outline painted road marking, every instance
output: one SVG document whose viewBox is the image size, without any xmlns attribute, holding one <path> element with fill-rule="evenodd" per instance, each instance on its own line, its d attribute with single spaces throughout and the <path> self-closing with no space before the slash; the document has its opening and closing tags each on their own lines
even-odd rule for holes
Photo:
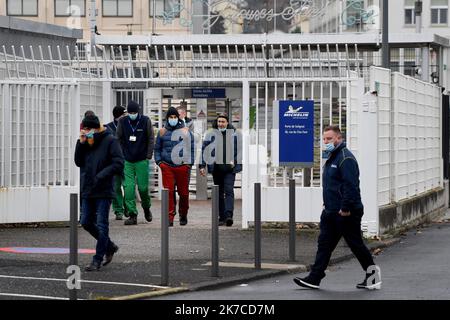
<svg viewBox="0 0 450 320">
<path fill-rule="evenodd" d="M 58 297 L 47 296 L 33 295 L 22 294 L 6 293 L 0 293 L 0 296 L 20 297 L 29 298 L 43 299 L 58 300 L 69 300 L 68 298 Z M 83 299 L 77 299 L 80 300 L 85 300 Z"/>
<path fill-rule="evenodd" d="M 4 248 L 0 248 L 0 252 L 12 253 L 25 254 L 69 254 L 71 249 L 67 248 L 56 248 L 34 247 L 6 247 Z M 96 251 L 92 249 L 79 249 L 78 252 L 80 254 L 94 254 Z"/>
<path fill-rule="evenodd" d="M 113 285 L 126 286 L 143 287 L 152 288 L 163 289 L 167 289 L 171 287 L 154 285 L 144 284 L 134 283 L 112 282 L 104 281 L 84 280 L 80 280 L 80 282 L 85 283 L 100 284 Z M 28 277 L 18 276 L 4 275 L 0 275 L 0 278 L 9 278 L 14 279 L 31 280 L 50 281 L 54 281 L 67 282 L 67 279 L 49 278 Z"/>
</svg>

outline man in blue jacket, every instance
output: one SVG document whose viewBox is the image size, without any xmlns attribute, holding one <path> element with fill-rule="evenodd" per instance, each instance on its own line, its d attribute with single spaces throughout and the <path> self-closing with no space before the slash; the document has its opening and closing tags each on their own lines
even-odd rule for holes
<svg viewBox="0 0 450 320">
<path fill-rule="evenodd" d="M 215 120 L 212 126 L 213 130 L 209 131 L 206 135 L 202 148 L 202 162 L 199 166 L 201 176 L 206 176 L 205 166 L 209 167 L 207 172 L 212 173 L 214 184 L 219 186 L 219 226 L 225 225 L 229 227 L 233 225 L 234 197 L 234 191 L 235 177 L 242 169 L 242 164 L 238 147 L 238 134 L 236 130 L 230 123 L 227 115 L 221 114 Z M 208 148 L 213 143 L 214 148 Z"/>
<path fill-rule="evenodd" d="M 102 263 L 105 257 L 104 266 L 111 262 L 114 254 L 119 250 L 118 246 L 113 243 L 109 237 L 109 221 L 108 219 L 111 202 L 115 195 L 113 185 L 113 176 L 119 174 L 123 171 L 124 163 L 123 155 L 119 144 L 116 138 L 101 125 L 99 119 L 94 115 L 89 115 L 82 120 L 83 128 L 80 133 L 80 138 L 77 142 L 75 152 L 75 164 L 80 168 L 82 209 L 81 224 L 85 230 L 89 232 L 97 241 L 96 249 L 96 253 L 90 265 L 85 268 L 86 271 L 95 271 L 100 270 Z"/>
<path fill-rule="evenodd" d="M 180 200 L 179 205 L 180 226 L 185 226 L 188 222 L 187 218 L 189 206 L 189 174 L 195 158 L 194 141 L 193 135 L 182 121 L 176 108 L 170 107 L 167 112 L 164 127 L 160 129 L 158 133 L 154 150 L 155 154 L 155 161 L 161 170 L 163 187 L 169 189 L 169 195 L 174 195 L 175 183 Z M 173 226 L 175 214 L 175 197 L 169 196 L 169 226 Z"/>
<path fill-rule="evenodd" d="M 381 289 L 381 284 L 378 268 L 375 264 L 371 254 L 363 241 L 361 233 L 361 219 L 363 215 L 363 205 L 361 201 L 359 182 L 359 168 L 355 157 L 347 148 L 343 140 L 341 132 L 338 126 L 329 126 L 324 129 L 323 136 L 324 149 L 329 155 L 323 169 L 323 197 L 324 207 L 320 221 L 320 233 L 318 241 L 318 248 L 315 261 L 308 276 L 304 278 L 294 277 L 294 281 L 298 286 L 314 289 L 319 289 L 320 283 L 325 276 L 325 272 L 332 254 L 342 236 L 366 273 L 364 280 L 355 287 L 362 289 Z M 378 272 L 378 277 L 371 278 L 373 272 Z M 375 281 L 368 281 L 372 278 Z"/>
</svg>

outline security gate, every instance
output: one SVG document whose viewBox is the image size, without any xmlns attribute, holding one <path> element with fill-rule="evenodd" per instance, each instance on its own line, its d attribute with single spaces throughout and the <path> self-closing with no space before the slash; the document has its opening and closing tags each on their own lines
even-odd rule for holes
<svg viewBox="0 0 450 320">
<path fill-rule="evenodd" d="M 155 37 L 141 43 L 113 45 L 98 45 L 90 51 L 93 55 L 80 60 L 79 48 L 48 48 L 49 55 L 42 55 L 42 48 L 21 48 L 21 54 L 17 54 L 14 48 L 3 48 L 3 54 L 0 58 L 3 62 L 6 81 L 2 82 L 4 87 L 22 82 L 24 86 L 50 86 L 56 81 L 58 85 L 77 88 L 80 98 L 71 100 L 72 116 L 66 129 L 72 133 L 72 137 L 66 136 L 65 151 L 60 155 L 68 155 L 78 135 L 78 126 L 83 112 L 83 86 L 89 89 L 89 97 L 84 103 L 95 110 L 107 122 L 111 116 L 113 90 L 138 86 L 145 90 L 144 104 L 147 111 L 155 107 L 162 98 L 160 88 L 190 87 L 195 88 L 217 86 L 226 88 L 227 92 L 238 92 L 242 99 L 242 122 L 243 145 L 242 199 L 243 227 L 247 227 L 252 218 L 253 207 L 252 186 L 255 181 L 263 184 L 263 199 L 269 199 L 263 212 L 263 221 L 284 221 L 288 220 L 287 200 L 287 169 L 274 167 L 270 162 L 273 101 L 279 99 L 311 99 L 315 101 L 315 156 L 313 169 L 294 170 L 298 196 L 297 221 L 319 221 L 321 201 L 321 131 L 324 125 L 341 124 L 350 147 L 357 149 L 357 137 L 352 137 L 351 132 L 357 128 L 357 119 L 351 119 L 352 108 L 357 108 L 364 90 L 364 84 L 361 80 L 360 59 L 357 44 L 332 44 L 314 39 L 314 43 L 299 44 L 298 37 L 283 36 L 282 40 L 275 35 L 263 37 L 233 36 L 233 41 L 226 37 L 210 37 L 202 35 L 197 38 Z M 65 190 L 67 199 L 70 192 L 77 189 L 78 181 L 74 175 L 71 187 Z M 36 218 L 31 210 L 25 210 L 29 221 L 45 221 L 41 217 Z M 157 114 L 151 114 L 160 125 L 163 112 L 160 102 Z M 58 114 L 49 119 L 52 131 L 57 125 L 57 118 L 63 115 Z M 69 202 L 65 201 L 60 210 L 62 215 L 67 215 Z M 61 168 L 45 167 L 47 175 L 51 171 L 61 174 Z M 6 194 L 21 186 L 5 184 Z M 67 157 L 62 168 L 72 165 L 71 174 L 77 171 Z M 23 108 L 33 110 L 30 100 L 25 98 Z M 92 98 L 92 92 L 102 93 L 100 98 Z M 11 105 L 3 100 L 3 110 Z M 2 132 L 2 140 L 6 140 L 7 132 Z M 370 215 L 364 215 L 368 220 L 375 221 Z M 5 174 L 6 167 L 2 166 L 2 178 Z M 21 148 L 25 142 L 17 138 Z M 32 195 L 36 190 L 32 187 L 28 191 Z M 2 144 L 2 151 L 11 146 Z M 8 209 L 9 213 L 16 206 L 10 205 Z M 61 59 L 63 51 L 67 53 L 65 59 Z M 53 60 L 51 52 L 59 58 Z M 97 41 L 102 44 L 102 36 Z M 57 185 L 47 185 L 49 189 Z M 26 124 L 32 120 L 27 118 Z"/>
</svg>

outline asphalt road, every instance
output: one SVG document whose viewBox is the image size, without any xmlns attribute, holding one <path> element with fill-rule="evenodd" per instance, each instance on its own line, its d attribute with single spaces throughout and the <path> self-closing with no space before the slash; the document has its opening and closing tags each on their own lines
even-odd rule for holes
<svg viewBox="0 0 450 320">
<path fill-rule="evenodd" d="M 410 232 L 403 238 L 401 242 L 386 249 L 376 257 L 375 262 L 381 267 L 382 289 L 371 291 L 356 289 L 355 284 L 361 281 L 364 275 L 356 258 L 328 268 L 327 277 L 321 282 L 321 290 L 311 290 L 298 287 L 292 280 L 295 275 L 290 275 L 256 281 L 249 283 L 244 283 L 221 289 L 186 293 L 162 297 L 156 299 L 191 300 L 207 300 L 211 299 L 228 300 L 250 300 L 254 299 L 283 300 L 290 300 L 294 299 L 303 300 L 313 299 L 324 300 L 333 300 L 337 299 L 352 300 L 356 299 L 367 300 L 377 300 L 392 299 L 396 300 L 411 299 L 450 299 L 450 222 L 432 225 L 417 232 L 416 230 Z"/>
</svg>

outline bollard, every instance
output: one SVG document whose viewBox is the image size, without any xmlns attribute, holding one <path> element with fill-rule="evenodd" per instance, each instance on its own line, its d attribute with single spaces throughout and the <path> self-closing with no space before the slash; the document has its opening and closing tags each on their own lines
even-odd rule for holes
<svg viewBox="0 0 450 320">
<path fill-rule="evenodd" d="M 219 218 L 219 185 L 213 185 L 212 188 L 212 229 L 211 236 L 212 240 L 211 261 L 212 262 L 211 275 L 213 277 L 219 277 Z"/>
<path fill-rule="evenodd" d="M 255 247 L 255 269 L 260 270 L 261 268 L 261 183 L 255 183 L 254 186 L 254 225 L 255 231 L 254 235 Z"/>
<path fill-rule="evenodd" d="M 69 264 L 72 266 L 78 266 L 78 194 L 72 193 L 70 196 L 70 251 Z M 69 300 L 77 300 L 77 289 L 69 289 Z"/>
<path fill-rule="evenodd" d="M 295 179 L 290 179 L 289 182 L 289 260 L 291 261 L 295 261 L 296 251 L 296 228 L 295 199 Z"/>
<path fill-rule="evenodd" d="M 169 189 L 162 189 L 161 212 L 161 285 L 167 286 L 169 282 L 169 217 L 168 213 L 169 195 Z"/>
</svg>

